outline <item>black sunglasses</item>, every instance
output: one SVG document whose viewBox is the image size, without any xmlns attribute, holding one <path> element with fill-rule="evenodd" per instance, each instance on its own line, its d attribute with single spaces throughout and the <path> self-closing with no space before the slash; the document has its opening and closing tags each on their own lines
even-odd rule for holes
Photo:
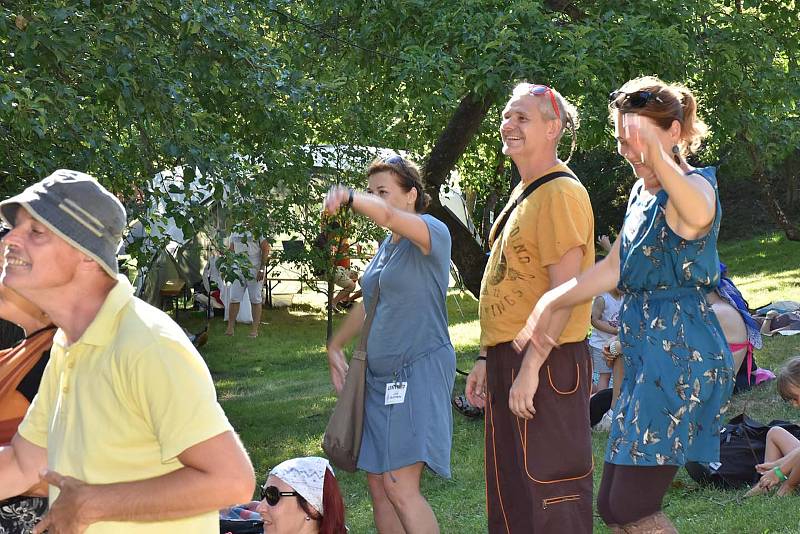
<svg viewBox="0 0 800 534">
<path fill-rule="evenodd" d="M 659 102 L 663 102 L 661 98 L 651 91 L 637 91 L 629 93 L 622 91 L 614 91 L 609 94 L 608 100 L 612 107 L 621 108 L 623 105 L 631 108 L 643 108 L 652 100 Z M 621 95 L 625 98 L 620 99 Z"/>
<path fill-rule="evenodd" d="M 271 506 L 275 506 L 279 502 L 281 497 L 287 497 L 294 496 L 298 497 L 301 495 L 295 491 L 281 491 L 275 486 L 266 486 L 262 488 L 261 495 L 261 500 L 265 500 Z"/>
<path fill-rule="evenodd" d="M 404 158 L 398 154 L 393 155 L 385 159 L 384 158 L 384 162 L 392 165 L 398 165 L 403 168 L 404 172 L 408 170 L 405 163 Z"/>
<path fill-rule="evenodd" d="M 400 167 L 401 174 L 406 180 L 410 182 L 409 186 L 414 186 L 416 181 L 410 169 L 407 165 L 403 157 L 398 154 L 394 155 L 384 159 L 384 163 Z"/>
</svg>

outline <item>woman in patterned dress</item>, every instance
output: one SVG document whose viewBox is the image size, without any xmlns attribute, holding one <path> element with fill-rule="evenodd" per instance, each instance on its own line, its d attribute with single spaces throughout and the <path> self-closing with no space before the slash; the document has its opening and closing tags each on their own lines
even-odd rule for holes
<svg viewBox="0 0 800 534">
<path fill-rule="evenodd" d="M 707 127 L 696 117 L 696 100 L 688 89 L 648 77 L 631 80 L 610 95 L 609 106 L 619 150 L 639 179 L 632 189 L 622 230 L 608 257 L 582 276 L 552 290 L 540 300 L 519 340 L 532 339 L 533 349 L 550 347 L 559 334 L 552 314 L 617 286 L 625 295 L 620 317 L 625 374 L 612 424 L 598 499 L 598 512 L 614 532 L 677 532 L 661 510 L 661 501 L 679 467 L 688 461 L 709 462 L 718 461 L 720 416 L 732 390 L 732 358 L 716 318 L 705 296 L 719 284 L 719 264 L 716 244 L 721 214 L 714 167 L 694 168 L 684 158 L 699 145 Z"/>
</svg>

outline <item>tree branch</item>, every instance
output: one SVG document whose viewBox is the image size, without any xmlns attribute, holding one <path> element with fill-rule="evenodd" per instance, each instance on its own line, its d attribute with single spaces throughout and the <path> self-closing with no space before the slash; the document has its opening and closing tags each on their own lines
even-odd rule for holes
<svg viewBox="0 0 800 534">
<path fill-rule="evenodd" d="M 586 14 L 578 8 L 573 0 L 545 0 L 545 5 L 553 11 L 561 12 L 569 16 L 572 20 L 577 21 L 585 18 Z"/>
<path fill-rule="evenodd" d="M 481 247 L 459 220 L 442 207 L 439 197 L 440 187 L 446 183 L 452 170 L 483 122 L 494 100 L 488 95 L 479 95 L 469 92 L 462 100 L 435 144 L 424 165 L 423 176 L 427 191 L 432 198 L 429 213 L 441 220 L 448 226 L 452 237 L 452 257 L 468 290 L 478 297 L 486 259 Z"/>
</svg>

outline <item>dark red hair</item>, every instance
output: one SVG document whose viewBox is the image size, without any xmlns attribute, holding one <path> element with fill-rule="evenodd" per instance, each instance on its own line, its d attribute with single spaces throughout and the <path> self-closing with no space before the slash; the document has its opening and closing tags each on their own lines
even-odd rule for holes
<svg viewBox="0 0 800 534">
<path fill-rule="evenodd" d="M 320 534 L 346 534 L 344 501 L 337 480 L 330 469 L 326 469 L 323 485 L 323 498 L 322 507 L 325 513 L 320 518 L 320 514 L 310 506 L 306 500 L 301 497 L 298 500 L 301 507 L 309 516 L 320 523 L 319 530 Z"/>
</svg>

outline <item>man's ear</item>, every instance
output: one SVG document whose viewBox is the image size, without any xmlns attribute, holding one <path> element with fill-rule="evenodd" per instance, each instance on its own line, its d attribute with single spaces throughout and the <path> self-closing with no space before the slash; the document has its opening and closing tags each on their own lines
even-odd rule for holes
<svg viewBox="0 0 800 534">
<path fill-rule="evenodd" d="M 98 262 L 93 259 L 87 255 L 81 252 L 81 257 L 78 265 L 78 269 L 85 272 L 105 272 Z"/>
<path fill-rule="evenodd" d="M 557 139 L 561 132 L 561 128 L 562 124 L 559 119 L 553 119 L 547 120 L 546 137 L 550 140 Z"/>
</svg>

